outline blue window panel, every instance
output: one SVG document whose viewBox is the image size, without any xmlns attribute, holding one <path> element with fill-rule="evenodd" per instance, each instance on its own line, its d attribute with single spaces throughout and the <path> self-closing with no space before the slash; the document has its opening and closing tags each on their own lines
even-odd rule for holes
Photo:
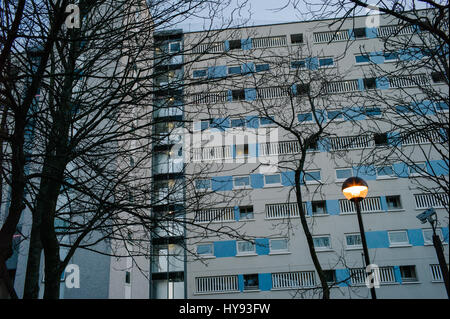
<svg viewBox="0 0 450 319">
<path fill-rule="evenodd" d="M 230 49 L 229 40 L 225 40 L 224 43 L 224 51 L 229 51 Z"/>
<path fill-rule="evenodd" d="M 383 167 L 378 167 L 376 168 L 378 177 L 379 176 L 392 176 L 394 175 L 394 171 L 392 167 L 390 166 L 381 166 Z"/>
<path fill-rule="evenodd" d="M 233 181 L 232 176 L 220 176 L 222 177 L 217 176 L 217 177 L 212 178 L 212 190 L 215 191 L 231 191 L 233 188 Z"/>
<path fill-rule="evenodd" d="M 260 125 L 269 125 L 273 124 L 274 117 L 260 117 L 259 120 L 260 121 Z"/>
<path fill-rule="evenodd" d="M 241 275 L 238 275 L 238 288 L 240 292 L 243 292 L 244 290 L 244 279 L 243 275 L 239 274 Z"/>
<path fill-rule="evenodd" d="M 410 244 L 414 246 L 424 246 L 424 241 L 422 229 L 408 229 L 407 231 Z"/>
<path fill-rule="evenodd" d="M 399 59 L 399 56 L 397 52 L 385 52 L 384 54 L 384 58 L 385 62 L 394 61 Z"/>
<path fill-rule="evenodd" d="M 197 180 L 195 181 L 195 185 L 196 189 L 209 189 L 211 186 L 211 180 L 209 179 L 203 179 L 201 180 Z"/>
<path fill-rule="evenodd" d="M 388 248 L 389 246 L 389 242 L 388 235 L 387 231 L 370 231 L 365 233 L 368 248 L 370 249 L 379 248 Z"/>
<path fill-rule="evenodd" d="M 255 249 L 257 254 L 260 255 L 268 255 L 270 251 L 269 240 L 268 238 L 256 238 L 255 241 Z"/>
<path fill-rule="evenodd" d="M 230 119 L 226 118 L 216 118 L 212 120 L 210 124 L 210 128 L 212 129 L 214 128 L 220 130 L 224 130 L 232 126 L 231 125 Z"/>
<path fill-rule="evenodd" d="M 240 220 L 240 213 L 239 206 L 234 206 L 234 208 L 235 220 L 238 221 Z"/>
<path fill-rule="evenodd" d="M 252 39 L 250 38 L 246 39 L 241 39 L 241 49 L 244 50 L 248 50 L 252 49 Z"/>
<path fill-rule="evenodd" d="M 228 74 L 241 74 L 241 67 L 239 66 L 236 66 L 232 67 L 228 67 Z"/>
<path fill-rule="evenodd" d="M 400 133 L 401 132 L 388 132 L 387 134 L 388 144 L 390 145 L 397 146 L 401 145 L 401 141 L 402 137 Z"/>
<path fill-rule="evenodd" d="M 438 111 L 442 111 L 449 110 L 449 105 L 447 103 L 443 102 L 438 102 L 436 103 L 435 104 L 436 110 Z"/>
<path fill-rule="evenodd" d="M 361 91 L 365 90 L 364 89 L 364 83 L 363 79 L 358 79 L 358 89 Z"/>
<path fill-rule="evenodd" d="M 369 63 L 370 61 L 370 59 L 368 55 L 358 55 L 356 56 L 355 57 L 356 63 Z"/>
<path fill-rule="evenodd" d="M 323 138 L 318 141 L 318 150 L 321 152 L 329 152 L 330 150 L 330 143 L 329 138 Z"/>
<path fill-rule="evenodd" d="M 346 120 L 362 120 L 366 119 L 366 116 L 364 114 L 364 110 L 361 108 L 356 107 L 354 108 L 347 108 L 342 110 L 343 113 Z"/>
<path fill-rule="evenodd" d="M 351 276 L 350 275 L 350 271 L 347 269 L 335 269 L 335 273 L 337 285 L 340 287 L 345 287 L 350 286 L 351 281 L 350 280 Z"/>
<path fill-rule="evenodd" d="M 395 105 L 396 112 L 401 114 L 410 113 L 412 112 L 411 107 L 408 105 L 397 105 L 396 107 Z"/>
<path fill-rule="evenodd" d="M 388 209 L 387 200 L 386 202 L 386 197 L 384 196 L 380 196 L 380 200 L 381 210 L 386 212 Z"/>
<path fill-rule="evenodd" d="M 376 78 L 375 83 L 376 81 L 376 88 L 379 89 L 389 89 L 389 81 L 387 77 L 379 77 L 381 78 Z"/>
<path fill-rule="evenodd" d="M 376 180 L 376 174 L 375 167 L 372 165 L 368 165 L 370 166 L 365 166 L 353 167 L 353 176 L 357 176 L 366 180 Z"/>
<path fill-rule="evenodd" d="M 270 273 L 260 273 L 262 274 L 258 274 L 259 288 L 262 291 L 270 291 L 272 287 L 272 274 Z"/>
<path fill-rule="evenodd" d="M 312 57 L 314 58 L 307 58 L 305 59 L 306 65 L 307 68 L 311 70 L 317 70 L 319 66 L 319 63 L 318 58 Z"/>
<path fill-rule="evenodd" d="M 334 59 L 332 58 L 322 58 L 324 59 L 319 59 L 319 65 L 320 67 L 333 66 L 334 64 Z"/>
<path fill-rule="evenodd" d="M 309 200 L 307 203 L 306 201 L 306 212 L 305 212 L 307 216 L 312 216 L 312 204 Z"/>
<path fill-rule="evenodd" d="M 226 77 L 227 75 L 227 67 L 225 66 L 213 66 L 208 68 L 208 77 L 211 78 L 217 78 Z"/>
<path fill-rule="evenodd" d="M 442 227 L 441 229 L 443 236 L 443 242 L 444 242 L 448 243 L 449 241 L 449 228 L 447 227 Z"/>
<path fill-rule="evenodd" d="M 384 52 L 372 52 L 368 55 L 370 55 L 370 60 L 375 64 L 380 64 L 384 63 L 385 58 L 384 57 Z"/>
<path fill-rule="evenodd" d="M 305 181 L 320 181 L 321 179 L 321 175 L 320 171 L 314 171 L 312 172 L 305 172 Z"/>
<path fill-rule="evenodd" d="M 402 178 L 407 178 L 409 177 L 408 166 L 404 163 L 395 163 L 392 165 L 394 172 L 395 176 Z"/>
<path fill-rule="evenodd" d="M 265 183 L 268 184 L 281 184 L 281 174 L 274 174 L 272 175 L 266 175 L 265 178 Z"/>
<path fill-rule="evenodd" d="M 219 258 L 228 257 L 232 257 L 236 256 L 237 252 L 236 249 L 236 241 L 234 240 L 230 240 L 228 241 L 222 241 L 214 242 L 214 253 L 215 257 Z"/>
<path fill-rule="evenodd" d="M 448 176 L 449 174 L 449 163 L 444 160 L 432 160 L 427 162 L 427 170 L 430 175 L 437 176 Z"/>
<path fill-rule="evenodd" d="M 365 114 L 368 116 L 377 116 L 381 115 L 381 109 L 377 107 L 373 108 L 366 108 L 365 110 Z"/>
<path fill-rule="evenodd" d="M 252 128 L 258 128 L 259 126 L 259 117 L 255 116 L 247 116 L 246 119 L 247 123 L 247 127 Z"/>
<path fill-rule="evenodd" d="M 201 130 L 205 130 L 209 128 L 209 123 L 210 125 L 209 121 L 201 121 Z"/>
<path fill-rule="evenodd" d="M 355 38 L 354 34 L 353 29 L 349 29 L 348 32 L 349 40 L 355 40 Z"/>
<path fill-rule="evenodd" d="M 238 118 L 240 119 L 232 119 L 231 122 L 231 127 L 245 127 L 246 125 L 246 120 L 244 119 Z"/>
<path fill-rule="evenodd" d="M 291 64 L 291 68 L 295 69 L 300 68 L 304 68 L 306 67 L 306 63 L 305 60 L 300 60 L 296 61 L 292 61 Z"/>
<path fill-rule="evenodd" d="M 244 89 L 245 96 L 245 100 L 250 101 L 256 100 L 256 89 L 252 88 L 247 88 L 249 89 Z"/>
<path fill-rule="evenodd" d="M 251 187 L 255 189 L 262 188 L 264 187 L 264 175 L 262 174 L 250 174 L 250 177 Z"/>
<path fill-rule="evenodd" d="M 175 43 L 170 43 L 170 44 L 169 48 L 170 52 L 179 52 L 181 50 L 181 46 L 179 42 L 173 42 Z"/>
<path fill-rule="evenodd" d="M 197 254 L 202 255 L 212 255 L 213 251 L 213 245 L 209 244 L 202 244 L 197 246 Z"/>
<path fill-rule="evenodd" d="M 428 100 L 425 100 L 419 103 L 412 103 L 413 105 L 413 107 L 417 107 L 418 108 L 418 112 L 419 114 L 428 115 L 433 115 L 435 112 L 434 106 L 432 102 Z"/>
<path fill-rule="evenodd" d="M 327 115 L 328 120 L 342 120 L 344 119 L 344 115 L 342 111 L 329 111 L 328 110 Z"/>
<path fill-rule="evenodd" d="M 336 178 L 339 179 L 346 179 L 353 176 L 353 172 L 351 168 L 347 168 L 343 169 L 336 169 Z"/>
<path fill-rule="evenodd" d="M 248 63 L 246 63 L 242 65 L 242 73 L 245 74 L 254 73 L 255 71 L 255 67 L 254 63 L 250 62 Z"/>
<path fill-rule="evenodd" d="M 295 184 L 295 173 L 292 171 L 281 172 L 282 178 L 282 185 L 285 186 L 294 186 Z"/>
<path fill-rule="evenodd" d="M 312 113 L 310 112 L 308 113 L 298 114 L 298 121 L 301 122 L 311 122 L 312 120 Z"/>
<path fill-rule="evenodd" d="M 366 37 L 369 38 L 377 38 L 378 36 L 377 28 L 375 27 L 371 28 L 366 28 Z"/>
<path fill-rule="evenodd" d="M 339 215 L 340 211 L 339 200 L 326 200 L 326 205 L 328 214 L 331 215 Z"/>
<path fill-rule="evenodd" d="M 235 177 L 234 180 L 234 184 L 236 187 L 240 187 L 250 185 L 250 180 L 249 176 L 242 176 L 240 177 Z"/>
<path fill-rule="evenodd" d="M 258 72 L 269 71 L 270 69 L 270 68 L 269 64 L 256 64 L 255 67 L 255 71 Z"/>
<path fill-rule="evenodd" d="M 400 268 L 401 267 L 397 266 L 392 267 L 394 268 L 394 273 L 395 281 L 401 284 L 402 284 L 402 280 L 401 275 Z"/>
</svg>

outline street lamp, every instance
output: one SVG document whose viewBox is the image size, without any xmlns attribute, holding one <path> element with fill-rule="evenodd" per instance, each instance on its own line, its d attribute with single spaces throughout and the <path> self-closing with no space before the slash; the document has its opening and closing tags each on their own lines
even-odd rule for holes
<svg viewBox="0 0 450 319">
<path fill-rule="evenodd" d="M 442 244 L 440 239 L 436 232 L 436 228 L 438 220 L 437 219 L 437 215 L 434 208 L 430 208 L 422 213 L 416 216 L 421 222 L 423 224 L 427 222 L 427 221 L 431 224 L 433 233 L 432 240 L 433 238 L 433 244 L 435 248 L 440 267 L 444 282 L 448 297 L 450 300 L 449 285 L 449 275 L 446 261 L 443 252 Z"/>
<path fill-rule="evenodd" d="M 367 195 L 368 191 L 368 186 L 366 182 L 362 178 L 356 177 L 350 177 L 344 181 L 342 187 L 342 191 L 344 195 L 347 199 L 351 201 L 355 204 L 359 226 L 361 239 L 366 266 L 366 267 L 371 264 L 370 262 L 368 250 L 366 241 L 364 228 L 362 219 L 360 205 L 360 201 L 364 199 Z M 375 287 L 371 287 L 371 293 L 372 299 L 376 299 Z"/>
</svg>

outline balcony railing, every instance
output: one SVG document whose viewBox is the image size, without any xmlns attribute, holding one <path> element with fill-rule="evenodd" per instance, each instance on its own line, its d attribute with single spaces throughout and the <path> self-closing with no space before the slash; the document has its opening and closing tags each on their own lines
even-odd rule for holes
<svg viewBox="0 0 450 319">
<path fill-rule="evenodd" d="M 221 222 L 226 222 L 235 221 L 234 207 L 228 207 L 226 208 L 216 208 L 197 211 L 195 217 L 195 222 L 198 223 Z"/>
<path fill-rule="evenodd" d="M 290 88 L 288 87 L 268 87 L 264 88 L 257 88 L 256 91 L 257 93 L 256 98 L 259 99 L 269 99 L 276 98 L 285 97 L 289 96 Z"/>
<path fill-rule="evenodd" d="M 239 291 L 238 282 L 238 275 L 230 275 L 228 276 L 222 276 L 202 277 L 198 277 L 195 279 L 196 289 L 196 293 L 206 293 L 229 292 L 235 292 Z"/>
<path fill-rule="evenodd" d="M 428 132 L 424 132 L 404 133 L 402 135 L 402 145 L 427 144 L 425 143 L 443 143 L 442 138 L 438 132 L 434 131 L 426 131 Z"/>
<path fill-rule="evenodd" d="M 419 74 L 415 75 L 399 76 L 390 77 L 389 80 L 389 84 L 390 88 L 403 88 L 428 85 L 427 84 L 429 83 L 429 79 L 427 75 L 423 74 Z"/>
<path fill-rule="evenodd" d="M 437 193 L 433 194 L 415 194 L 414 196 L 416 205 L 416 209 L 438 208 L 441 208 L 448 207 L 449 203 L 449 198 L 448 194 L 444 193 Z"/>
<path fill-rule="evenodd" d="M 393 26 L 391 25 L 389 26 L 381 26 L 377 28 L 377 35 L 380 37 L 386 37 L 399 35 L 403 35 L 410 34 L 414 33 L 414 27 L 412 26 L 403 26 L 397 25 Z"/>
<path fill-rule="evenodd" d="M 275 289 L 298 288 L 314 287 L 316 284 L 315 271 L 300 271 L 296 272 L 274 273 L 272 275 L 272 288 Z"/>
<path fill-rule="evenodd" d="M 395 280 L 394 267 L 390 266 L 383 267 L 378 267 L 378 271 L 374 270 L 375 281 L 377 278 L 380 284 L 393 283 L 397 282 Z M 350 268 L 351 285 L 364 285 L 366 278 L 368 275 L 364 268 Z"/>
<path fill-rule="evenodd" d="M 274 36 L 270 37 L 254 38 L 252 40 L 252 47 L 255 48 L 266 48 L 275 47 L 286 46 L 287 44 L 287 39 L 285 35 L 281 36 Z"/>
<path fill-rule="evenodd" d="M 373 147 L 374 143 L 373 137 L 369 135 L 362 135 L 358 136 L 336 137 L 332 137 L 329 139 L 331 148 L 330 146 L 331 151 L 347 150 L 352 149 L 357 149 Z"/>
<path fill-rule="evenodd" d="M 381 198 L 379 197 L 368 197 L 363 200 L 360 203 L 361 212 L 364 213 L 380 212 L 382 211 L 381 204 Z M 350 201 L 345 199 L 341 199 L 340 201 L 339 199 L 340 212 L 345 214 L 346 213 L 356 213 L 355 207 L 354 203 Z"/>
<path fill-rule="evenodd" d="M 192 51 L 194 54 L 211 53 L 215 53 L 224 52 L 225 48 L 224 42 L 215 42 L 211 43 L 203 43 L 199 44 L 194 47 L 193 47 Z"/>
<path fill-rule="evenodd" d="M 297 203 L 282 203 L 278 204 L 266 204 L 266 209 L 265 207 L 266 215 L 266 219 L 276 219 L 291 218 L 295 218 L 300 216 L 300 212 Z M 303 203 L 303 209 L 306 213 L 306 203 Z"/>
<path fill-rule="evenodd" d="M 260 148 L 259 151 L 262 156 L 276 155 L 291 154 L 295 154 L 300 153 L 300 145 L 298 141 L 281 141 L 283 142 L 267 143 L 260 144 Z"/>
<path fill-rule="evenodd" d="M 358 80 L 354 79 L 356 80 L 337 81 L 325 83 L 323 87 L 324 92 L 328 94 L 331 93 L 339 93 L 350 92 L 359 91 Z"/>
<path fill-rule="evenodd" d="M 228 101 L 228 92 L 226 91 L 222 91 L 220 92 L 214 92 L 200 93 L 196 93 L 191 95 L 191 99 L 192 103 L 197 104 L 207 104 L 224 103 Z"/>
<path fill-rule="evenodd" d="M 439 264 L 432 264 L 431 263 L 430 268 L 432 279 L 433 282 L 442 282 L 443 280 L 442 272 Z"/>
<path fill-rule="evenodd" d="M 199 148 L 195 148 L 192 150 L 193 154 L 193 161 L 207 161 L 225 159 L 231 159 L 232 157 L 232 146 L 230 145 L 226 145 L 224 146 L 219 146 Z"/>
<path fill-rule="evenodd" d="M 337 31 L 317 32 L 313 33 L 314 41 L 314 43 L 323 43 L 339 41 L 345 41 L 349 39 L 349 30 L 341 30 L 336 32 Z"/>
</svg>

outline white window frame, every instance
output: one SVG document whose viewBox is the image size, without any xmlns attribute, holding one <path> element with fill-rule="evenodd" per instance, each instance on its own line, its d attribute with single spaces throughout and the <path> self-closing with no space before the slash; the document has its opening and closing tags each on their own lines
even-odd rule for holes
<svg viewBox="0 0 450 319">
<path fill-rule="evenodd" d="M 386 199 L 387 211 L 393 212 L 391 211 L 399 211 L 404 210 L 401 198 L 401 195 L 389 195 L 387 196 L 386 197 Z M 396 208 L 390 209 L 387 202 L 387 198 L 388 197 L 399 197 L 400 205 L 401 207 L 400 208 Z"/>
<path fill-rule="evenodd" d="M 408 165 L 408 176 L 411 177 L 418 177 L 426 175 L 422 172 L 421 172 L 422 170 L 426 170 L 426 163 L 424 162 L 417 162 L 419 163 L 415 163 L 412 165 Z M 412 167 L 416 166 L 417 166 L 420 171 L 419 172 L 412 173 L 411 170 Z M 423 164 L 423 167 L 418 167 L 421 166 L 422 166 Z"/>
<path fill-rule="evenodd" d="M 379 168 L 390 167 L 393 173 L 394 174 L 396 174 L 395 173 L 394 169 L 392 165 L 386 165 L 382 166 L 377 166 L 375 167 L 376 179 L 379 180 L 389 179 L 393 179 L 398 178 L 394 175 L 381 175 L 378 174 L 378 170 Z"/>
<path fill-rule="evenodd" d="M 287 238 L 271 238 L 273 239 L 269 239 L 269 254 L 271 255 L 280 254 L 284 254 L 289 253 L 289 242 Z M 286 241 L 286 248 L 284 249 L 278 249 L 276 250 L 272 249 L 272 241 L 282 241 L 280 240 Z"/>
<path fill-rule="evenodd" d="M 197 69 L 193 69 L 192 74 L 193 79 L 199 79 L 206 78 L 208 73 L 208 72 L 207 68 L 195 68 Z M 194 74 L 195 71 L 204 71 L 202 70 L 206 71 L 204 76 L 201 76 L 195 77 Z"/>
<path fill-rule="evenodd" d="M 282 180 L 281 173 L 275 173 L 273 174 L 265 174 L 263 178 L 264 180 L 264 187 L 275 187 L 282 186 Z M 279 175 L 280 179 L 280 182 L 278 183 L 266 183 L 266 176 L 272 176 L 274 175 Z"/>
<path fill-rule="evenodd" d="M 330 235 L 316 235 L 312 237 L 314 238 L 312 239 L 317 238 L 328 238 L 329 246 L 325 247 L 316 247 L 314 244 L 314 249 L 317 251 L 330 251 L 332 250 L 331 237 Z"/>
<path fill-rule="evenodd" d="M 336 65 L 334 57 L 330 56 L 326 57 L 322 57 L 318 58 L 318 67 L 319 69 L 334 68 L 336 67 Z M 326 59 L 330 59 L 331 57 L 333 64 L 331 65 L 320 66 L 320 60 Z"/>
<path fill-rule="evenodd" d="M 196 245 L 196 248 L 198 248 L 198 246 L 202 246 L 211 245 L 211 253 L 209 254 L 199 254 L 196 250 L 197 255 L 202 258 L 215 258 L 214 251 L 214 244 L 212 243 L 201 243 Z"/>
<path fill-rule="evenodd" d="M 329 214 L 327 210 L 326 200 L 316 200 L 314 201 L 315 200 L 311 201 L 311 213 L 312 215 L 310 216 L 328 216 Z M 320 214 L 315 214 L 312 210 L 313 202 L 323 202 L 325 206 L 324 213 Z"/>
<path fill-rule="evenodd" d="M 342 108 L 340 109 L 330 109 L 329 112 L 333 112 L 338 111 L 341 113 L 342 117 L 342 118 L 335 117 L 334 119 L 330 119 L 327 114 L 326 120 L 328 121 L 339 122 L 344 122 L 345 120 L 345 114 Z"/>
<path fill-rule="evenodd" d="M 178 53 L 182 54 L 180 53 L 182 50 L 182 42 L 180 41 L 171 41 L 173 42 L 169 42 L 168 45 L 168 53 Z M 175 44 L 173 43 L 178 43 L 179 45 L 180 51 L 172 51 L 171 48 L 171 44 Z"/>
<path fill-rule="evenodd" d="M 256 244 L 248 241 L 237 241 L 236 244 L 236 248 L 237 256 L 252 256 L 257 255 L 256 252 Z M 251 251 L 240 251 L 239 246 L 240 243 L 252 244 L 253 250 Z"/>
<path fill-rule="evenodd" d="M 197 192 L 206 191 L 211 191 L 212 189 L 212 182 L 211 178 L 199 178 L 195 180 L 195 188 Z M 208 180 L 209 182 L 209 187 L 207 188 L 197 188 L 196 182 L 202 180 L 200 181 L 204 181 Z"/>
<path fill-rule="evenodd" d="M 261 118 L 263 117 L 259 117 L 258 119 L 259 125 L 259 127 L 277 127 L 275 123 L 272 122 L 272 123 L 265 124 L 261 123 Z M 272 117 L 275 118 L 275 116 L 264 116 L 264 118 L 268 118 Z"/>
<path fill-rule="evenodd" d="M 347 233 L 349 234 L 345 234 L 345 244 L 346 250 L 359 250 L 363 248 L 362 245 L 362 241 L 361 244 L 355 245 L 348 245 L 347 238 L 349 236 L 359 236 L 361 242 L 361 234 L 359 233 Z"/>
<path fill-rule="evenodd" d="M 426 229 L 422 229 L 422 233 L 424 240 L 424 245 L 433 245 L 433 241 L 432 236 L 433 236 L 433 232 L 432 228 L 428 228 Z M 442 239 L 444 239 L 442 231 L 442 229 L 437 227 L 436 232 L 440 239 L 442 244 L 448 244 Z M 427 240 L 425 234 L 425 232 L 429 232 L 431 233 L 430 240 Z"/>
<path fill-rule="evenodd" d="M 370 61 L 364 62 L 358 62 L 356 58 L 358 56 L 365 56 L 364 54 L 360 53 L 354 55 L 355 59 L 355 65 L 369 65 L 371 64 L 370 55 L 367 55 L 367 56 L 369 60 Z"/>
<path fill-rule="evenodd" d="M 305 175 L 304 180 L 305 180 L 305 184 L 320 184 L 322 181 L 322 177 L 321 170 L 319 169 L 315 170 L 311 170 L 305 171 Z M 312 173 L 314 172 L 319 172 L 320 176 L 320 179 L 318 180 L 309 180 L 311 181 L 306 180 L 307 173 L 310 176 L 308 173 Z"/>
<path fill-rule="evenodd" d="M 408 234 L 409 233 L 405 230 L 396 230 L 394 231 L 388 231 L 389 248 L 390 247 L 407 247 L 411 246 Z M 390 234 L 394 234 L 392 233 L 404 233 L 406 236 L 407 241 L 401 242 L 392 242 L 391 239 Z"/>
<path fill-rule="evenodd" d="M 233 176 L 233 189 L 244 189 L 251 188 L 251 184 L 250 175 L 236 175 L 238 176 Z M 239 186 L 235 184 L 235 182 L 237 178 L 248 178 L 248 185 L 239 185 Z"/>
<path fill-rule="evenodd" d="M 337 175 L 337 171 L 340 170 L 350 170 L 351 172 L 350 178 L 354 176 L 353 172 L 353 168 L 336 168 L 335 170 L 335 174 L 336 182 L 342 182 L 344 181 L 349 177 L 345 178 L 338 178 Z"/>
</svg>

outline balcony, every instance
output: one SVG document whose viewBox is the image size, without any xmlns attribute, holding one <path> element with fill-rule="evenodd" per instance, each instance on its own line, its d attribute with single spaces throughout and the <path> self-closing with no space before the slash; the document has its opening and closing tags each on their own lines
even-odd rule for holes
<svg viewBox="0 0 450 319">
<path fill-rule="evenodd" d="M 443 208 L 448 207 L 449 203 L 449 198 L 448 194 L 444 193 L 437 193 L 433 194 L 415 194 L 414 197 L 416 205 L 416 209 L 427 209 L 432 207 L 433 208 Z"/>
<path fill-rule="evenodd" d="M 298 204 L 296 203 L 282 203 L 278 204 L 266 204 L 265 211 L 266 216 L 264 217 L 267 219 L 275 219 L 292 218 L 296 218 L 300 217 L 300 212 L 298 208 Z M 303 209 L 306 213 L 306 203 L 303 203 Z"/>
<path fill-rule="evenodd" d="M 199 277 L 195 278 L 196 293 L 210 293 L 231 292 L 239 292 L 238 281 L 238 275 L 228 275 L 226 276 L 219 276 L 203 277 Z"/>
<path fill-rule="evenodd" d="M 214 208 L 205 210 L 197 211 L 195 215 L 195 222 L 198 223 L 221 222 L 230 222 L 235 221 L 234 207 L 228 207 L 226 208 Z"/>
<path fill-rule="evenodd" d="M 381 212 L 383 211 L 381 205 L 381 198 L 379 197 L 368 197 L 363 200 L 360 203 L 361 212 L 364 213 L 368 213 Z M 340 213 L 344 214 L 349 213 L 356 213 L 355 207 L 354 203 L 346 199 L 339 200 Z"/>
<path fill-rule="evenodd" d="M 299 288 L 312 287 L 316 286 L 315 271 L 298 271 L 300 272 L 272 273 L 272 289 L 282 289 Z"/>
</svg>

